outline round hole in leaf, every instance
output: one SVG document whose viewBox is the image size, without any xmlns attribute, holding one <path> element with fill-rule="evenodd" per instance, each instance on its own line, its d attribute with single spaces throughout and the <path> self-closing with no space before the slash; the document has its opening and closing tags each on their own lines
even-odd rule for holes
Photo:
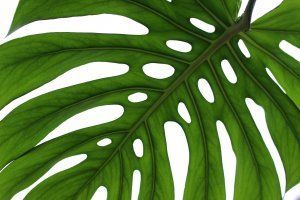
<svg viewBox="0 0 300 200">
<path fill-rule="evenodd" d="M 128 96 L 128 100 L 133 103 L 137 103 L 142 102 L 146 100 L 147 100 L 148 97 L 147 94 L 139 92 L 132 94 Z"/>
</svg>

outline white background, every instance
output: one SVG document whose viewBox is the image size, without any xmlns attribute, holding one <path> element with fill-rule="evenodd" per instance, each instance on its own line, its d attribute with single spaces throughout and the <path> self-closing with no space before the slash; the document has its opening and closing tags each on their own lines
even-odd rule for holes
<svg viewBox="0 0 300 200">
<path fill-rule="evenodd" d="M 5 37 L 9 28 L 18 0 L 0 0 L 0 44 L 12 39 L 28 35 L 47 32 L 87 32 L 108 33 L 143 34 L 147 34 L 147 28 L 129 19 L 123 17 L 111 15 L 102 15 L 64 19 L 36 22 L 24 27 L 9 37 Z M 26 101 L 47 92 L 60 88 L 96 79 L 114 76 L 128 72 L 128 66 L 117 65 L 110 63 L 93 63 L 77 69 L 70 72 L 50 83 L 14 101 L 0 111 L 0 120 L 4 118 L 11 110 Z M 188 163 L 188 150 L 183 131 L 177 123 L 173 122 L 169 122 L 165 124 L 168 151 L 173 173 L 176 191 L 176 200 L 181 199 Z M 55 130 L 42 142 L 81 128 L 111 121 L 120 117 L 124 110 L 119 106 L 107 106 L 94 109 L 76 116 L 62 124 L 59 128 Z M 270 137 L 264 115 L 264 110 L 252 101 L 248 99 L 247 104 L 252 114 L 255 113 L 254 119 L 272 156 L 275 161 L 277 171 L 279 175 L 280 182 L 283 192 L 285 187 L 285 177 L 284 170 L 276 149 Z M 217 126 L 221 143 L 224 169 L 225 173 L 227 200 L 232 199 L 232 194 L 234 181 L 235 157 L 231 147 L 230 140 L 225 128 L 221 122 L 217 122 Z M 258 0 L 253 16 L 253 21 L 280 4 L 281 0 Z M 59 163 L 40 180 L 39 182 L 61 170 L 67 169 L 65 165 L 74 166 L 85 159 L 79 156 L 65 160 Z M 300 186 L 298 185 L 285 195 L 285 200 L 293 200 L 300 199 Z M 189 116 L 188 112 L 181 105 L 179 109 L 179 113 L 183 118 L 188 120 Z M 105 188 L 101 187 L 98 194 L 93 197 L 105 198 L 106 193 Z M 34 185 L 25 192 L 19 194 L 14 197 L 15 200 L 21 200 L 34 186 Z M 133 200 L 137 197 L 139 180 L 135 180 Z M 142 146 L 136 146 L 137 155 L 142 152 Z M 241 14 L 247 3 L 247 0 L 243 0 Z M 139 175 L 135 173 L 134 179 L 138 179 Z M 155 76 L 164 76 L 164 74 L 158 75 Z M 105 66 L 100 69 L 99 66 Z M 107 117 L 108 110 L 110 114 Z M 173 73 L 169 72 L 161 72 L 164 73 Z M 298 53 L 295 57 L 299 56 Z"/>
</svg>

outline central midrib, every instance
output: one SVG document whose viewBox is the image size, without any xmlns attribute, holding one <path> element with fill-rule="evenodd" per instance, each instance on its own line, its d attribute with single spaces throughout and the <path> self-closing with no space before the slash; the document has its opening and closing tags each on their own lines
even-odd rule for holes
<svg viewBox="0 0 300 200">
<path fill-rule="evenodd" d="M 135 124 L 128 132 L 127 136 L 126 136 L 118 146 L 107 160 L 108 162 L 105 163 L 107 163 L 115 156 L 131 136 L 137 129 L 137 128 L 141 126 L 164 101 L 168 98 L 171 93 L 191 75 L 197 68 L 200 65 L 206 60 L 217 50 L 224 44 L 227 42 L 234 36 L 240 32 L 245 28 L 243 23 L 239 23 L 232 26 L 227 29 L 222 36 L 221 36 L 216 40 L 208 47 L 206 51 L 205 51 L 190 64 L 188 68 L 169 86 L 161 96 L 148 110 Z M 93 177 L 97 175 L 101 170 L 98 170 L 94 175 Z M 99 168 L 102 169 L 103 167 Z"/>
<path fill-rule="evenodd" d="M 250 9 L 245 11 L 244 17 L 237 23 L 228 28 L 220 37 L 213 42 L 211 44 L 201 55 L 197 57 L 181 75 L 167 88 L 161 96 L 147 111 L 134 125 L 128 132 L 127 136 L 126 136 L 107 159 L 105 163 L 109 163 L 114 157 L 122 148 L 123 146 L 137 129 L 143 124 L 164 101 L 168 98 L 170 94 L 172 94 L 174 90 L 188 78 L 197 68 L 200 65 L 218 50 L 221 46 L 229 41 L 233 37 L 242 31 L 247 30 L 249 23 L 250 18 L 249 17 L 248 12 L 252 12 L 251 5 Z M 87 185 L 105 166 L 102 165 L 97 171 L 84 185 Z M 254 0 L 250 0 L 249 5 L 256 2 Z"/>
<path fill-rule="evenodd" d="M 212 55 L 216 51 L 224 44 L 231 40 L 231 38 L 239 33 L 248 29 L 250 24 L 253 8 L 255 4 L 256 0 L 250 0 L 243 16 L 238 22 L 227 29 L 220 37 L 213 42 L 211 44 L 201 55 L 197 57 L 181 75 L 169 86 L 161 96 L 149 109 L 135 124 L 130 130 L 127 136 L 120 144 L 120 149 L 126 141 L 147 118 L 163 103 L 172 92 L 196 70 L 199 65 L 200 65 Z"/>
<path fill-rule="evenodd" d="M 218 38 L 220 39 L 215 40 L 200 56 L 196 58 L 182 74 L 169 86 L 161 96 L 148 110 L 143 116 L 144 117 L 140 118 L 130 130 L 129 132 L 129 136 L 159 107 L 176 88 L 186 80 L 197 68 L 200 65 L 212 55 L 217 50 L 234 36 L 243 30 L 243 23 L 238 23 L 240 24 L 236 24 L 226 30 L 223 35 Z"/>
</svg>

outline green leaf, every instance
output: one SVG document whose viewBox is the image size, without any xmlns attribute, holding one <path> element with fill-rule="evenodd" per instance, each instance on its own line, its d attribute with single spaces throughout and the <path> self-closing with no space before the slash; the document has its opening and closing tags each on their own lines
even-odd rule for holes
<svg viewBox="0 0 300 200">
<path fill-rule="evenodd" d="M 300 0 L 286 0 L 277 8 L 258 20 L 250 26 L 250 22 L 255 0 L 250 0 L 244 15 L 240 18 L 236 17 L 240 6 L 240 0 L 223 0 L 213 1 L 199 0 L 163 1 L 151 0 L 147 1 L 133 0 L 63 0 L 22 0 L 19 4 L 11 28 L 11 32 L 34 21 L 68 17 L 108 13 L 126 16 L 148 27 L 150 34 L 137 36 L 129 35 L 81 33 L 51 33 L 29 36 L 11 41 L 0 46 L 0 107 L 2 108 L 13 100 L 45 84 L 71 69 L 87 63 L 101 61 L 126 64 L 130 66 L 129 72 L 120 76 L 97 80 L 53 91 L 30 100 L 15 109 L 0 122 L 0 169 L 9 164 L 0 174 L 0 199 L 6 200 L 33 184 L 57 163 L 63 159 L 77 155 L 86 154 L 87 158 L 76 166 L 51 176 L 32 189 L 25 199 L 91 199 L 97 189 L 101 186 L 107 187 L 109 199 L 131 199 L 132 172 L 137 169 L 141 172 L 141 183 L 139 199 L 174 199 L 174 188 L 164 132 L 164 123 L 168 121 L 177 121 L 183 129 L 189 146 L 189 170 L 185 185 L 184 199 L 225 199 L 225 187 L 220 144 L 215 122 L 219 120 L 224 123 L 228 132 L 237 161 L 235 184 L 234 199 L 261 199 L 266 200 L 282 199 L 279 182 L 274 163 L 245 103 L 245 98 L 251 98 L 265 109 L 266 119 L 271 136 L 279 152 L 286 174 L 287 190 L 300 182 L 300 115 L 299 111 L 300 99 L 300 65 L 298 61 L 282 51 L 278 47 L 280 40 L 285 40 L 299 47 L 300 17 Z M 49 133 L 69 118 L 86 110 L 103 105 L 121 105 L 124 109 L 124 115 L 115 121 L 75 131 L 41 144 L 39 144 Z M 147 63 L 159 63 L 168 64 L 176 68 L 173 77 L 160 80 L 146 76 L 141 68 Z M 200 93 L 197 84 L 200 78 L 206 79 L 212 88 L 214 99 L 212 103 L 207 102 Z M 178 40 L 190 43 L 193 48 L 191 52 L 185 53 L 175 51 L 167 47 L 167 40 Z M 237 84 L 232 84 L 227 80 L 220 63 L 225 59 L 229 61 L 237 77 Z M 215 33 L 207 33 L 195 27 L 189 22 L 190 18 L 196 18 L 215 26 Z M 186 123 L 177 112 L 178 102 L 184 102 L 191 117 L 191 123 Z M 135 155 L 132 145 L 136 139 L 142 139 L 145 154 L 140 158 Z M 146 101 L 135 103 L 128 101 L 128 96 L 137 92 L 147 93 L 148 97 Z M 251 54 L 251 58 L 246 58 L 241 52 L 237 44 L 240 39 L 244 41 Z M 285 95 L 266 73 L 267 66 L 287 93 Z M 105 147 L 99 147 L 96 143 L 105 138 L 111 139 L 112 143 Z"/>
</svg>

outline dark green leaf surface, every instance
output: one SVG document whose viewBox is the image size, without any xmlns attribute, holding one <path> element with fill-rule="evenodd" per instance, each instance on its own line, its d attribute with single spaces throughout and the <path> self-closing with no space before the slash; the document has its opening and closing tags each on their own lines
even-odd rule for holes
<svg viewBox="0 0 300 200">
<path fill-rule="evenodd" d="M 251 98 L 265 109 L 268 128 L 282 160 L 286 174 L 287 190 L 300 182 L 300 109 L 300 65 L 298 61 L 281 51 L 278 45 L 282 39 L 300 47 L 300 0 L 286 0 L 277 8 L 255 22 L 248 31 L 254 1 L 250 1 L 245 13 L 239 20 L 236 16 L 240 6 L 240 0 L 184 0 L 171 2 L 154 0 L 145 1 L 137 0 L 38 0 L 21 0 L 11 27 L 11 32 L 31 22 L 50 19 L 106 13 L 123 15 L 143 24 L 149 28 L 149 34 L 140 36 L 108 34 L 76 33 L 50 33 L 30 36 L 12 41 L 0 46 L 0 107 L 50 81 L 71 69 L 87 63 L 100 61 L 129 64 L 130 68 L 129 72 L 123 75 L 89 82 L 57 90 L 35 98 L 21 105 L 4 118 L 0 123 L 0 169 L 12 161 L 12 163 L 0 173 L 0 200 L 10 199 L 18 192 L 28 187 L 44 174 L 56 163 L 65 158 L 80 154 L 87 154 L 87 159 L 78 165 L 50 177 L 37 186 L 27 195 L 25 199 L 49 199 L 53 200 L 76 199 L 84 200 L 91 198 L 99 186 L 106 186 L 109 199 L 130 199 L 132 174 L 135 169 L 141 170 L 142 178 L 139 199 L 174 200 L 174 189 L 167 151 L 163 125 L 167 121 L 176 121 L 182 126 L 188 142 L 190 157 L 184 197 L 188 200 L 201 199 L 225 199 L 225 188 L 220 145 L 215 122 L 220 119 L 227 128 L 237 160 L 234 199 L 258 199 L 269 200 L 282 199 L 278 177 L 270 154 L 255 124 L 245 103 L 245 98 Z M 125 111 L 122 117 L 112 122 L 76 131 L 36 146 L 48 134 L 66 120 L 74 115 L 94 107 L 109 104 L 123 105 Z M 172 65 L 175 69 L 175 74 L 170 78 L 159 80 L 148 77 L 143 73 L 142 66 L 148 63 L 162 63 Z M 199 78 L 205 78 L 211 86 L 215 97 L 215 103 L 208 103 L 200 93 L 197 84 Z M 180 40 L 188 42 L 194 47 L 190 53 L 181 53 L 168 48 L 165 43 L 169 40 Z M 220 66 L 223 59 L 229 60 L 238 78 L 236 85 L 229 83 Z M 200 19 L 215 26 L 217 30 L 211 34 L 206 33 L 195 27 L 188 21 L 191 17 Z M 180 101 L 187 105 L 192 121 L 189 125 L 178 115 L 177 106 Z M 144 156 L 138 159 L 132 150 L 132 143 L 138 137 L 144 142 Z M 136 92 L 147 92 L 148 100 L 140 103 L 130 103 L 127 96 Z M 245 58 L 238 48 L 237 43 L 239 39 L 243 39 L 251 54 L 251 58 Z M 285 95 L 266 73 L 266 66 L 270 69 L 285 90 Z M 106 137 L 112 139 L 112 144 L 106 147 L 97 147 L 97 142 Z"/>
</svg>

